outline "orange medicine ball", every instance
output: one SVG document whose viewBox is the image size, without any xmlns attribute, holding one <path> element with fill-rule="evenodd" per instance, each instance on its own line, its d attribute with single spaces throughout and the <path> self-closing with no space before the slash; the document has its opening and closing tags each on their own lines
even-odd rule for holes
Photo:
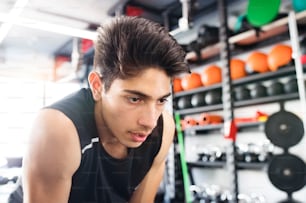
<svg viewBox="0 0 306 203">
<path fill-rule="evenodd" d="M 231 59 L 230 62 L 231 78 L 233 80 L 241 78 L 246 76 L 247 75 L 245 67 L 245 62 L 243 60 L 237 59 Z"/>
<path fill-rule="evenodd" d="M 282 44 L 278 44 L 274 46 L 268 54 L 268 63 L 271 71 L 275 71 L 279 69 L 282 66 L 284 66 L 288 64 L 292 59 L 292 49 L 290 46 Z"/>
<path fill-rule="evenodd" d="M 183 91 L 183 89 L 181 83 L 181 78 L 177 77 L 174 77 L 173 80 L 173 84 L 172 82 L 173 86 L 173 91 L 176 93 L 182 91 Z"/>
<path fill-rule="evenodd" d="M 201 75 L 198 73 L 193 72 L 193 73 L 188 74 L 183 77 L 181 83 L 183 90 L 188 90 L 193 89 L 204 85 L 202 84 L 201 79 Z"/>
<path fill-rule="evenodd" d="M 250 71 L 253 72 L 262 73 L 270 71 L 268 63 L 268 58 L 267 54 L 264 53 L 259 51 L 253 51 L 248 57 L 246 61 L 246 64 Z"/>
<path fill-rule="evenodd" d="M 204 86 L 207 86 L 219 83 L 223 82 L 222 81 L 222 71 L 220 67 L 216 65 L 211 65 L 205 68 L 204 67 L 203 73 L 201 75 L 201 80 Z"/>
</svg>

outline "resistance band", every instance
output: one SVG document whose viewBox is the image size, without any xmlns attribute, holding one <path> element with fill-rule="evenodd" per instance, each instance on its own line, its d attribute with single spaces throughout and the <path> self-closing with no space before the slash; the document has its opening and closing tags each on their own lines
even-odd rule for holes
<svg viewBox="0 0 306 203">
<path fill-rule="evenodd" d="M 186 203 L 192 203 L 191 196 L 189 189 L 190 189 L 189 177 L 186 160 L 185 157 L 184 143 L 183 134 L 181 128 L 180 122 L 180 118 L 179 114 L 176 113 L 175 116 L 175 121 L 177 133 L 179 148 L 181 165 L 183 178 L 184 189 L 185 193 L 185 197 Z"/>
</svg>

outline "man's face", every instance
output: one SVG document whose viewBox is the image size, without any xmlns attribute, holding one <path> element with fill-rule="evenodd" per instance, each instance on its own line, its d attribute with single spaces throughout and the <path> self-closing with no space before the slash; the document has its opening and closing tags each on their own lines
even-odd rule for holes
<svg viewBox="0 0 306 203">
<path fill-rule="evenodd" d="M 125 80 L 118 79 L 114 80 L 109 90 L 102 93 L 101 106 L 100 110 L 102 115 L 102 121 L 107 129 L 104 133 L 109 133 L 109 136 L 114 137 L 122 144 L 127 147 L 137 147 L 141 145 L 156 125 L 159 117 L 164 109 L 166 103 L 169 99 L 170 93 L 170 79 L 162 69 L 150 68 L 133 78 Z"/>
</svg>

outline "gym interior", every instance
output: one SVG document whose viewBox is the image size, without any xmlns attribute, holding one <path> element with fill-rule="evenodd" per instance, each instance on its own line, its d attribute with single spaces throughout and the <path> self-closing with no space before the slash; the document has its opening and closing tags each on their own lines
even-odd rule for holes
<svg viewBox="0 0 306 203">
<path fill-rule="evenodd" d="M 104 21 L 119 15 L 140 16 L 157 22 L 166 27 L 186 52 L 186 58 L 191 70 L 191 74 L 182 74 L 174 78 L 172 85 L 173 94 L 167 108 L 173 115 L 176 125 L 175 139 L 168 155 L 165 174 L 156 198 L 156 203 L 306 203 L 306 139 L 304 135 L 306 120 L 305 72 L 306 68 L 306 0 L 136 0 L 114 1 L 92 0 L 88 1 L 74 0 L 65 1 L 53 0 L 47 1 L 31 0 L 6 0 L 0 2 L 0 122 L 0 203 L 6 203 L 8 195 L 14 188 L 22 169 L 22 157 L 28 142 L 27 134 L 38 110 L 47 105 L 78 89 L 88 86 L 87 75 L 93 66 L 94 44 L 96 28 Z"/>
</svg>

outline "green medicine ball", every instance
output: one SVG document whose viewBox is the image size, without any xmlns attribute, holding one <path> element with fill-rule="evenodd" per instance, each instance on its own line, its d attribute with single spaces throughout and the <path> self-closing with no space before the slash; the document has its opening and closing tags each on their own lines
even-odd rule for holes
<svg viewBox="0 0 306 203">
<path fill-rule="evenodd" d="M 271 21 L 275 19 L 278 14 L 280 5 L 280 0 L 249 0 L 247 8 L 247 12 L 246 17 L 249 23 L 254 26 L 257 27 L 270 23 Z"/>
</svg>

